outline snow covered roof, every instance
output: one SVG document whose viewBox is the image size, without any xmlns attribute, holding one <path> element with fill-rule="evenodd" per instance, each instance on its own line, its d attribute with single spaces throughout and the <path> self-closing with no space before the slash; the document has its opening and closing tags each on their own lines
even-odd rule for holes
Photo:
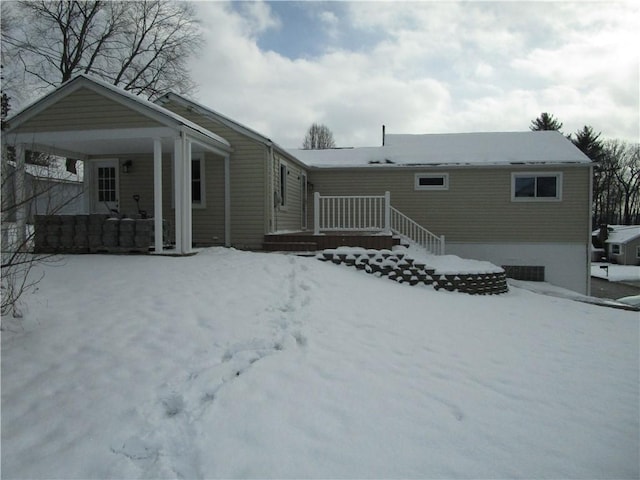
<svg viewBox="0 0 640 480">
<path fill-rule="evenodd" d="M 590 164 L 591 160 L 560 133 L 555 131 L 504 132 L 412 135 L 398 134 L 385 135 L 385 146 L 315 150 L 290 149 L 289 152 L 311 167 L 326 168 L 353 167 L 446 165 L 469 166 L 521 164 L 539 165 L 544 164 Z"/>
<path fill-rule="evenodd" d="M 608 236 L 606 243 L 624 244 L 633 239 L 640 236 L 640 225 L 633 225 L 629 226 L 623 225 L 609 225 L 608 228 L 609 231 Z"/>
</svg>

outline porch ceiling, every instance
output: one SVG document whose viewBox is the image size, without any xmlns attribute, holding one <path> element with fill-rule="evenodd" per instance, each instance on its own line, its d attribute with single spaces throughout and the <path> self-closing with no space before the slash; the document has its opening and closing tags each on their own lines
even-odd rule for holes
<svg viewBox="0 0 640 480">
<path fill-rule="evenodd" d="M 175 138 L 180 132 L 170 128 L 142 128 L 138 129 L 92 130 L 33 132 L 25 132 L 9 134 L 5 137 L 8 144 L 24 143 L 27 148 L 79 159 L 86 159 L 90 157 L 120 156 L 130 154 L 147 154 L 154 155 L 153 138 L 161 138 L 162 152 L 169 153 L 173 152 Z M 195 153 L 203 152 L 211 149 L 194 139 L 191 149 Z"/>
</svg>

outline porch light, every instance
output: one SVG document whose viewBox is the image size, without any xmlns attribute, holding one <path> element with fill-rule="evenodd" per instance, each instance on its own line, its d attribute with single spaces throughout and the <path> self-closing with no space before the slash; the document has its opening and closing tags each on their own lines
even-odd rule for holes
<svg viewBox="0 0 640 480">
<path fill-rule="evenodd" d="M 122 165 L 122 169 L 123 173 L 130 173 L 132 170 L 132 160 L 126 160 Z"/>
</svg>

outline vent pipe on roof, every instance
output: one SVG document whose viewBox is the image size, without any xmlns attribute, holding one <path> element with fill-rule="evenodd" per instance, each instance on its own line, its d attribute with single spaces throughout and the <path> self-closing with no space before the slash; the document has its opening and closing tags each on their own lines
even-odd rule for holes
<svg viewBox="0 0 640 480">
<path fill-rule="evenodd" d="M 386 145 L 385 144 L 385 126 L 383 123 L 382 128 L 382 146 Z"/>
</svg>

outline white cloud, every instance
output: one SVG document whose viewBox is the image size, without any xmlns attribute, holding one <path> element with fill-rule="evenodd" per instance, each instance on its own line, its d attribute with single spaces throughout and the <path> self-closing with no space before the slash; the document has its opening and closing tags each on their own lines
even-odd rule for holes
<svg viewBox="0 0 640 480">
<path fill-rule="evenodd" d="M 251 36 L 262 33 L 269 29 L 281 27 L 281 21 L 276 17 L 272 16 L 271 10 L 268 4 L 263 2 L 241 2 L 236 5 L 238 5 L 243 14 L 243 20 L 248 28 L 248 32 Z"/>
<path fill-rule="evenodd" d="M 339 20 L 335 13 L 325 10 L 319 13 L 318 17 L 320 21 L 323 25 L 327 34 L 328 34 L 330 38 L 335 39 L 338 37 L 339 31 Z"/>
<path fill-rule="evenodd" d="M 339 16 L 328 10 L 316 13 L 327 29 L 350 27 L 338 36 L 365 34 L 376 39 L 367 50 L 351 51 L 334 41 L 317 57 L 293 60 L 274 52 L 260 50 L 255 39 L 268 28 L 286 28 L 264 3 L 249 4 L 238 9 L 223 3 L 198 3 L 207 32 L 207 46 L 193 66 L 194 78 L 201 84 L 197 100 L 259 131 L 285 146 L 299 146 L 310 122 L 325 122 L 333 131 L 338 145 L 378 145 L 382 122 L 393 133 L 527 130 L 530 121 L 546 110 L 564 122 L 566 134 L 588 123 L 608 137 L 638 139 L 638 56 L 633 9 L 596 3 L 584 9 L 581 4 L 531 3 L 388 3 L 352 2 Z"/>
</svg>

